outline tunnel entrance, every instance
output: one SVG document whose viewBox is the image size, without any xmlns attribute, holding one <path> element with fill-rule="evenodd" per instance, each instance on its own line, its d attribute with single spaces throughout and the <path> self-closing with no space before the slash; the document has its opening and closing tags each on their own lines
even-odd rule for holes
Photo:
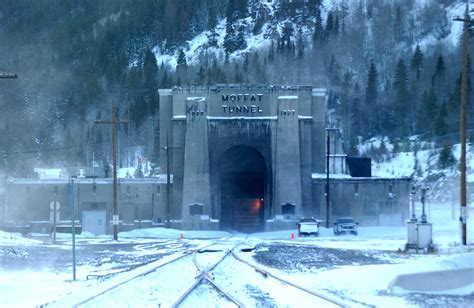
<svg viewBox="0 0 474 308">
<path fill-rule="evenodd" d="M 235 231 L 250 233 L 264 230 L 264 219 L 266 176 L 265 158 L 256 149 L 246 146 L 236 146 L 226 151 L 221 157 L 219 162 L 220 184 L 220 220 L 221 230 Z"/>
</svg>

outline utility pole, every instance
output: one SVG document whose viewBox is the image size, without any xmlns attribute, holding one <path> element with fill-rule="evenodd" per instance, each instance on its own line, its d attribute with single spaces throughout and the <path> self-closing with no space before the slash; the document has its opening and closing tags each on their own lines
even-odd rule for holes
<svg viewBox="0 0 474 308">
<path fill-rule="evenodd" d="M 326 186 L 325 190 L 326 202 L 326 228 L 329 228 L 330 212 L 330 184 L 329 186 L 330 178 L 330 158 L 332 155 L 333 159 L 333 173 L 337 172 L 336 171 L 334 167 L 335 166 L 336 152 L 337 152 L 336 147 L 336 136 L 335 138 L 336 132 L 340 130 L 337 128 L 328 128 L 330 127 L 326 128 L 327 137 L 326 144 Z M 331 132 L 335 132 L 333 133 L 334 139 L 334 153 L 335 154 L 331 155 L 330 151 L 330 136 Z"/>
<path fill-rule="evenodd" d="M 116 120 L 115 107 L 112 100 L 112 120 L 96 120 L 95 124 L 112 124 L 112 148 L 113 170 L 113 210 L 112 214 L 113 226 L 113 230 L 114 240 L 118 240 L 118 230 L 119 218 L 117 204 L 117 157 L 116 134 L 116 124 L 123 123 L 128 123 L 128 120 Z"/>
<path fill-rule="evenodd" d="M 466 10 L 463 18 L 457 17 L 454 20 L 463 22 L 463 32 L 462 55 L 462 67 L 461 90 L 460 127 L 461 156 L 460 157 L 460 219 L 462 238 L 462 245 L 467 245 L 467 211 L 466 176 L 466 137 L 467 133 L 466 129 L 467 115 L 467 98 L 468 66 L 468 28 L 471 24 L 471 20 L 469 14 L 468 4 L 466 2 Z"/>
<path fill-rule="evenodd" d="M 330 146 L 330 142 L 329 129 L 327 129 L 327 139 L 326 146 L 327 150 L 326 157 L 326 228 L 329 228 L 329 214 L 330 206 L 329 201 L 330 203 L 329 192 L 330 188 L 329 187 L 329 166 Z"/>
<path fill-rule="evenodd" d="M 166 151 L 166 166 L 167 176 L 166 197 L 166 228 L 170 228 L 170 221 L 171 217 L 170 212 L 170 190 L 171 184 L 170 163 L 170 150 L 176 149 L 180 149 L 180 147 L 170 147 L 169 144 L 169 133 L 167 133 L 166 143 L 166 147 L 162 147 L 158 148 Z"/>
</svg>

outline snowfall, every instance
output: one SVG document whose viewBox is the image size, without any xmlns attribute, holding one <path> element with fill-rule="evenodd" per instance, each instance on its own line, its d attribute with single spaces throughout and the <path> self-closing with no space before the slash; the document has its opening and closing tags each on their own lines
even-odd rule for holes
<svg viewBox="0 0 474 308">
<path fill-rule="evenodd" d="M 247 234 L 229 233 L 222 231 L 190 231 L 160 228 L 142 229 L 118 233 L 119 241 L 114 241 L 111 236 L 96 236 L 84 233 L 76 236 L 76 250 L 77 254 L 76 279 L 73 279 L 72 234 L 58 233 L 54 244 L 50 234 L 32 234 L 24 235 L 0 231 L 0 295 L 2 307 L 31 307 L 45 305 L 70 306 L 98 293 L 108 286 L 119 284 L 138 272 L 179 257 L 185 251 L 205 246 L 220 238 L 232 237 L 244 240 L 246 246 L 255 248 L 250 252 L 242 253 L 241 257 L 271 273 L 314 291 L 329 295 L 351 306 L 402 307 L 474 307 L 474 214 L 473 191 L 468 192 L 467 245 L 462 245 L 459 217 L 460 210 L 458 193 L 459 173 L 457 166 L 442 170 L 436 168 L 438 150 L 427 149 L 414 152 L 399 153 L 392 157 L 383 157 L 372 165 L 373 175 L 383 177 L 413 176 L 417 167 L 415 179 L 422 185 L 425 179 L 436 174 L 440 179 L 431 185 L 425 204 L 425 211 L 428 222 L 432 224 L 432 236 L 434 251 L 404 251 L 407 240 L 407 226 L 384 227 L 359 225 L 358 235 L 335 236 L 331 228 L 327 229 L 322 222 L 319 237 L 298 237 L 296 228 L 292 230 Z M 279 297 L 264 306 L 306 306 L 280 286 Z M 467 157 L 468 184 L 473 185 L 474 147 L 468 146 Z M 178 286 L 181 282 L 172 270 L 163 272 L 159 278 L 170 286 Z M 221 270 L 219 275 L 227 275 L 238 284 L 249 285 L 245 275 L 231 275 Z M 209 303 L 202 297 L 196 296 L 191 298 L 195 306 L 220 306 L 216 303 Z M 416 218 L 420 219 L 422 206 L 418 194 L 413 198 Z M 128 288 L 120 296 L 123 302 L 115 302 L 114 306 L 134 306 L 133 301 L 127 303 Z M 140 279 L 156 285 L 156 276 L 146 275 Z M 459 145 L 453 147 L 453 155 L 459 160 Z M 375 140 L 373 146 L 379 147 L 380 140 Z M 147 265 L 134 268 L 146 260 Z"/>
<path fill-rule="evenodd" d="M 257 247 L 253 252 L 243 255 L 251 262 L 258 264 L 256 255 L 272 246 L 309 246 L 321 249 L 329 248 L 343 251 L 356 250 L 364 253 L 377 251 L 384 254 L 387 262 L 380 264 L 360 264 L 355 260 L 348 260 L 343 266 L 325 266 L 321 268 L 308 268 L 296 266 L 297 270 L 260 265 L 273 273 L 313 290 L 325 292 L 344 299 L 351 306 L 405 307 L 428 306 L 468 306 L 474 304 L 474 261 L 473 228 L 468 229 L 469 245 L 465 246 L 460 244 L 460 226 L 450 206 L 429 203 L 427 210 L 428 219 L 433 225 L 433 241 L 436 247 L 435 252 L 427 253 L 423 251 L 407 253 L 403 252 L 407 237 L 405 227 L 360 227 L 358 236 L 334 236 L 331 229 L 321 228 L 319 237 L 292 237 L 298 230 L 292 230 L 251 234 L 232 234 L 237 237 L 246 238 L 246 245 Z M 0 252 L 2 256 L 0 267 L 0 295 L 2 307 L 30 307 L 51 303 L 71 294 L 94 295 L 100 290 L 100 284 L 123 280 L 131 272 L 119 273 L 106 280 L 88 279 L 90 274 L 98 271 L 102 274 L 116 270 L 108 257 L 88 263 L 78 264 L 76 281 L 72 280 L 72 254 L 66 253 L 72 250 L 71 234 L 58 234 L 56 243 L 46 234 L 33 234 L 27 237 L 0 231 Z M 119 241 L 114 241 L 110 236 L 77 235 L 77 251 L 87 246 L 103 250 L 113 245 L 130 244 L 133 250 L 128 252 L 136 257 L 150 255 L 154 242 L 164 257 L 155 262 L 165 262 L 183 253 L 178 247 L 199 247 L 217 239 L 232 235 L 222 231 L 187 231 L 159 228 L 119 232 Z M 10 268 L 6 263 L 6 251 L 24 251 L 24 247 L 35 248 L 55 247 L 66 251 L 65 262 L 70 264 L 60 269 L 49 266 L 36 267 L 34 262 L 24 266 Z M 398 275 L 407 275 L 417 285 L 428 285 L 425 291 L 405 289 L 394 282 Z M 286 304 L 276 302 L 277 306 L 283 305 L 300 306 L 297 299 L 288 298 Z M 124 254 L 124 251 L 110 249 L 110 254 Z M 417 301 L 410 297 L 411 292 L 423 301 Z M 469 277 L 455 269 L 466 269 Z M 161 279 L 173 281 L 172 274 Z M 432 274 L 443 273 L 441 280 Z M 196 302 L 197 306 L 206 306 L 204 302 Z M 473 219 L 469 217 L 468 226 L 472 226 Z M 318 257 L 309 254 L 308 259 Z M 51 255 L 51 259 L 58 257 Z"/>
</svg>

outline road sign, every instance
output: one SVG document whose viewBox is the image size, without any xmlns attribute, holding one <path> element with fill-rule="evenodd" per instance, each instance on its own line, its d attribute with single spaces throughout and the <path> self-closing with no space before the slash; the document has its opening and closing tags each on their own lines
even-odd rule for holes
<svg viewBox="0 0 474 308">
<path fill-rule="evenodd" d="M 53 224 L 56 222 L 56 223 L 60 221 L 60 212 L 58 211 L 56 211 L 56 215 L 54 214 L 55 212 L 53 211 L 51 211 L 50 214 L 50 223 Z"/>
<path fill-rule="evenodd" d="M 52 201 L 50 204 L 50 210 L 52 211 L 57 210 L 55 211 L 59 211 L 60 207 L 60 203 L 57 201 Z"/>
</svg>

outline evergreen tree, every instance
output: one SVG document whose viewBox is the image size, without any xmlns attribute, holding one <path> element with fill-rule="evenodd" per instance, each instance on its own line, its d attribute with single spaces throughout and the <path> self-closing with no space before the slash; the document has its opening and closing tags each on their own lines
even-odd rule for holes
<svg viewBox="0 0 474 308">
<path fill-rule="evenodd" d="M 274 40 L 272 40 L 271 43 L 268 54 L 268 62 L 272 64 L 275 59 L 275 51 Z"/>
<path fill-rule="evenodd" d="M 227 5 L 226 18 L 227 16 L 226 25 L 226 33 L 223 44 L 226 54 L 227 59 L 230 54 L 240 49 L 246 49 L 246 42 L 244 38 L 244 30 L 243 26 L 239 26 L 236 21 L 240 18 L 244 18 L 246 13 L 246 0 L 229 0 Z"/>
<path fill-rule="evenodd" d="M 393 87 L 395 92 L 394 109 L 396 120 L 399 124 L 399 133 L 403 134 L 407 134 L 407 129 L 409 125 L 407 117 L 410 109 L 410 99 L 408 87 L 408 76 L 406 67 L 403 59 L 400 59 L 397 65 L 394 77 L 394 83 Z"/>
<path fill-rule="evenodd" d="M 421 50 L 419 45 L 417 45 L 415 51 L 411 60 L 411 69 L 414 73 L 417 81 L 420 77 L 420 73 L 423 66 L 423 54 Z"/>
<path fill-rule="evenodd" d="M 212 30 L 217 26 L 218 20 L 218 10 L 215 4 L 211 2 L 209 5 L 208 22 L 208 28 Z"/>
<path fill-rule="evenodd" d="M 173 79 L 170 75 L 168 71 L 168 70 L 165 69 L 163 75 L 161 82 L 160 88 L 164 89 L 169 88 L 171 88 L 173 85 Z"/>
<path fill-rule="evenodd" d="M 178 53 L 177 64 L 177 69 L 183 69 L 187 68 L 187 63 L 185 54 L 182 48 L 180 48 Z"/>
<path fill-rule="evenodd" d="M 206 79 L 207 81 L 205 70 L 203 66 L 201 65 L 199 68 L 198 72 L 197 72 L 195 80 L 195 84 L 199 85 L 203 85 L 206 84 Z"/>
<path fill-rule="evenodd" d="M 177 83 L 178 86 L 182 84 L 183 83 L 188 83 L 188 79 L 187 72 L 188 67 L 185 54 L 183 50 L 184 49 L 179 49 L 177 63 L 176 71 Z"/>
<path fill-rule="evenodd" d="M 287 50 L 290 50 L 292 46 L 291 38 L 294 32 L 293 25 L 291 22 L 286 22 L 283 27 L 282 31 L 282 35 L 281 40 L 282 47 L 286 47 Z"/>
<path fill-rule="evenodd" d="M 444 169 L 453 166 L 456 162 L 456 160 L 454 156 L 452 151 L 452 147 L 447 144 L 444 144 L 442 149 L 439 154 L 438 161 L 438 166 L 442 169 Z"/>
<path fill-rule="evenodd" d="M 434 122 L 434 131 L 437 136 L 441 136 L 446 135 L 448 131 L 447 124 L 447 119 L 446 121 L 448 110 L 445 102 L 444 101 L 442 105 L 441 105 Z"/>
<path fill-rule="evenodd" d="M 313 36 L 313 40 L 316 42 L 323 42 L 324 40 L 324 30 L 322 22 L 321 11 L 319 6 L 317 6 L 315 10 L 315 26 Z"/>
<path fill-rule="evenodd" d="M 404 20 L 402 10 L 400 6 L 397 6 L 396 9 L 395 13 L 394 26 L 394 32 L 395 40 L 399 42 L 403 40 L 405 27 Z"/>
<path fill-rule="evenodd" d="M 436 96 L 435 92 L 433 88 L 428 91 L 425 90 L 422 96 L 420 107 L 418 110 L 418 115 L 417 119 L 418 129 L 419 133 L 430 133 L 433 129 L 433 121 L 436 117 L 437 105 L 436 100 Z"/>
<path fill-rule="evenodd" d="M 331 56 L 331 60 L 328 69 L 328 75 L 330 83 L 332 86 L 336 86 L 340 85 L 341 81 L 341 68 L 333 53 L 333 55 Z"/>
<path fill-rule="evenodd" d="M 244 78 L 243 74 L 242 74 L 238 64 L 235 64 L 234 71 L 233 82 L 235 83 L 239 83 L 239 84 L 244 82 Z"/>
<path fill-rule="evenodd" d="M 446 69 L 444 59 L 442 54 L 440 54 L 437 59 L 435 71 L 435 76 L 437 77 L 444 76 Z"/>
<path fill-rule="evenodd" d="M 334 28 L 334 35 L 337 36 L 339 35 L 340 27 L 339 18 L 338 14 L 335 15 Z"/>
<path fill-rule="evenodd" d="M 350 137 L 349 137 L 351 145 L 357 144 L 358 137 L 363 135 L 362 126 L 362 121 L 363 121 L 362 117 L 360 93 L 361 92 L 359 84 L 356 83 L 354 86 L 353 94 L 350 106 L 350 110 L 351 128 Z M 352 154 L 355 155 L 355 153 Z"/>
<path fill-rule="evenodd" d="M 155 116 L 158 106 L 158 102 L 159 98 L 158 93 L 158 67 L 156 63 L 156 59 L 154 55 L 149 48 L 146 49 L 143 67 L 143 77 L 144 81 L 143 88 L 146 101 L 148 105 L 148 109 L 147 113 Z"/>
<path fill-rule="evenodd" d="M 138 160 L 137 166 L 134 172 L 134 178 L 143 178 L 144 176 L 142 169 L 142 166 L 140 160 Z"/>
<path fill-rule="evenodd" d="M 378 122 L 379 120 L 377 116 L 378 112 L 377 99 L 378 94 L 377 75 L 377 71 L 375 65 L 372 60 L 369 70 L 366 89 L 365 96 L 365 103 L 368 116 L 369 115 L 366 119 L 366 125 L 367 129 L 366 133 L 367 133 L 371 136 L 375 135 L 378 131 Z"/>
<path fill-rule="evenodd" d="M 446 85 L 446 68 L 443 56 L 441 53 L 437 58 L 436 62 L 435 71 L 432 76 L 431 83 L 432 87 L 435 88 L 436 92 L 438 96 L 442 100 L 443 100 L 447 99 L 448 95 Z"/>
<path fill-rule="evenodd" d="M 146 117 L 149 113 L 149 109 L 143 95 L 142 94 L 138 94 L 132 105 L 130 113 L 130 116 L 132 125 L 134 125 L 135 129 L 139 129 Z"/>
<path fill-rule="evenodd" d="M 303 39 L 302 30 L 303 29 L 299 28 L 297 36 L 296 49 L 296 55 L 297 59 L 302 59 L 304 55 L 304 43 Z"/>
<path fill-rule="evenodd" d="M 334 15 L 332 11 L 330 11 L 327 16 L 325 31 L 325 34 L 326 38 L 333 34 L 334 24 Z"/>
</svg>

